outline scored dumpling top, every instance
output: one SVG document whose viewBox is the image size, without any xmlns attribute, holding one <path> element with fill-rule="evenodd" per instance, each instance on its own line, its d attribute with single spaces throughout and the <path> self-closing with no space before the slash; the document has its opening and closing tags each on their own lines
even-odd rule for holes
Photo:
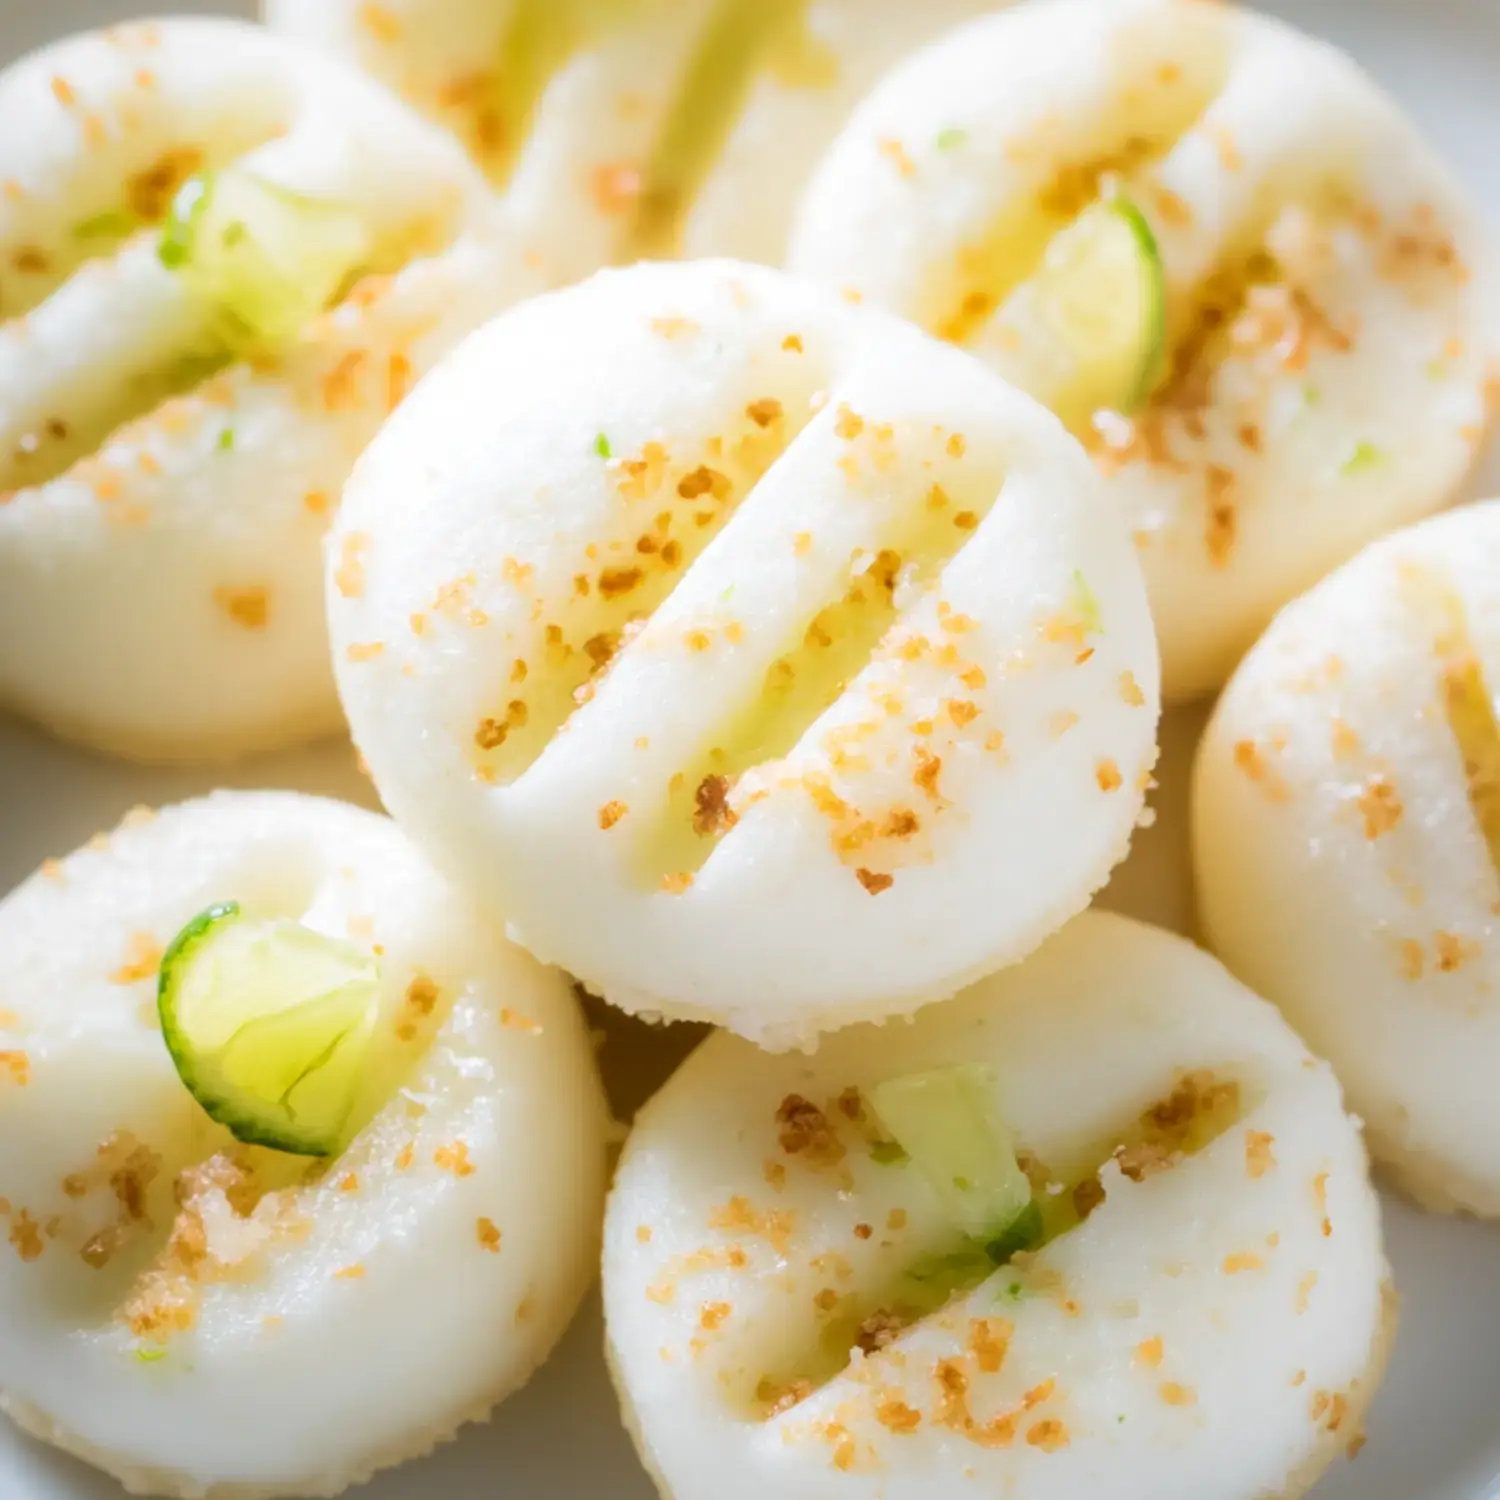
<svg viewBox="0 0 1500 1500">
<path fill-rule="evenodd" d="M 890 73 L 858 110 L 808 185 L 787 264 L 907 316 L 966 347 L 1059 410 L 1097 393 L 1090 357 L 1101 342 L 1136 347 L 1130 380 L 1071 414 L 1140 546 L 1161 643 L 1167 697 L 1187 697 L 1218 686 L 1276 608 L 1378 534 L 1440 507 L 1463 479 L 1485 430 L 1498 331 L 1494 254 L 1458 187 L 1393 104 L 1340 52 L 1251 11 L 1192 0 L 1044 0 L 962 27 Z M 1115 193 L 1139 213 L 1133 267 L 1116 267 L 1118 285 L 1072 369 L 1056 341 L 1059 305 L 1098 298 L 1087 283 L 1063 291 L 1061 262 L 1082 256 L 1075 228 Z"/>
<path fill-rule="evenodd" d="M 530 231 L 541 231 L 577 276 L 636 252 L 723 255 L 779 264 L 800 187 L 845 118 L 886 68 L 942 31 L 994 5 L 990 0 L 650 0 L 269 0 L 263 2 L 270 27 L 351 58 L 462 138 L 495 183 L 510 187 L 513 205 Z"/>
<path fill-rule="evenodd" d="M 1378 1212 L 1356 1126 L 1343 1111 L 1337 1081 L 1274 1013 L 1201 951 L 1156 929 L 1090 911 L 1022 963 L 900 1027 L 852 1027 L 826 1040 L 812 1057 L 770 1057 L 724 1034 L 707 1041 L 639 1117 L 617 1173 L 606 1225 L 604 1278 L 609 1350 L 630 1428 L 665 1497 L 719 1500 L 950 1500 L 975 1495 L 1071 1500 L 1082 1494 L 1243 1500 L 1300 1495 L 1340 1449 L 1358 1446 L 1363 1411 L 1378 1382 L 1391 1329 Z M 894 1148 L 879 1102 L 895 1080 L 981 1068 L 1041 1215 L 1040 1246 L 1000 1265 L 970 1252 L 927 1163 Z M 969 1141 L 954 1130 L 925 1138 L 935 1158 L 968 1159 Z"/>
<path fill-rule="evenodd" d="M 439 860 L 505 916 L 525 945 L 629 1009 L 714 1020 L 781 1046 L 851 1020 L 908 1011 L 1025 952 L 1085 904 L 1127 845 L 1155 755 L 1158 665 L 1138 565 L 1080 449 L 1042 408 L 921 333 L 759 267 L 707 262 L 616 271 L 518 308 L 473 337 L 421 387 L 359 463 L 331 542 L 329 600 L 336 669 L 353 729 L 388 806 Z"/>
<path fill-rule="evenodd" d="M 1199 753 L 1194 796 L 1195 849 L 1204 933 L 1228 964 L 1284 1010 L 1313 1046 L 1335 1063 L 1369 1129 L 1372 1150 L 1424 1204 L 1500 1215 L 1500 1107 L 1494 1085 L 1500 1035 L 1500 737 L 1495 708 L 1500 659 L 1500 501 L 1437 518 L 1378 542 L 1283 612 L 1231 679 Z"/>
<path fill-rule="evenodd" d="M 355 456 L 421 372 L 469 329 L 546 277 L 519 237 L 491 223 L 491 194 L 458 145 L 372 82 L 331 60 L 240 22 L 176 19 L 78 36 L 34 54 L 0 75 L 0 701 L 107 751 L 172 760 L 242 753 L 337 727 L 338 711 L 323 643 L 319 541 Z M 275 290 L 262 315 L 307 295 L 306 258 L 317 259 L 331 294 L 271 340 L 244 345 L 232 317 L 243 310 L 205 286 L 203 267 L 250 253 Z M 183 225 L 177 263 L 163 263 L 164 226 Z M 248 272 L 231 288 L 248 299 L 262 289 Z M 178 194 L 201 188 L 191 209 Z"/>
</svg>

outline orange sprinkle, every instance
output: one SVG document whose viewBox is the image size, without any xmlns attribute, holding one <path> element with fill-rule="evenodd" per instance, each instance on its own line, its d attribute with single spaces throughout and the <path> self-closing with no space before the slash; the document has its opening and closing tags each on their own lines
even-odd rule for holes
<svg viewBox="0 0 1500 1500">
<path fill-rule="evenodd" d="M 58 102 L 65 108 L 71 108 L 76 102 L 76 92 L 70 83 L 60 76 L 53 76 L 50 82 L 51 91 Z"/>
<path fill-rule="evenodd" d="M 1329 1174 L 1325 1171 L 1316 1175 L 1313 1180 L 1313 1187 L 1314 1197 L 1320 1213 L 1323 1214 L 1322 1233 L 1324 1237 L 1331 1237 L 1332 1233 L 1331 1221 L 1327 1216 L 1327 1198 L 1326 1187 Z"/>
<path fill-rule="evenodd" d="M 413 372 L 411 361 L 403 352 L 395 351 L 389 356 L 387 372 L 387 410 L 393 412 L 403 401 L 410 388 Z"/>
<path fill-rule="evenodd" d="M 370 546 L 371 538 L 367 533 L 355 532 L 347 535 L 342 539 L 340 561 L 334 573 L 334 581 L 341 595 L 346 598 L 359 598 L 363 596 L 365 579 L 362 553 Z"/>
<path fill-rule="evenodd" d="M 32 1218 L 24 1207 L 16 1217 L 9 1235 L 9 1242 L 15 1248 L 20 1259 L 28 1263 L 40 1257 L 44 1249 L 40 1223 Z"/>
<path fill-rule="evenodd" d="M 1365 837 L 1373 841 L 1396 827 L 1401 821 L 1404 809 L 1394 785 L 1387 776 L 1377 775 L 1371 778 L 1356 803 L 1363 817 Z"/>
<path fill-rule="evenodd" d="M 359 396 L 358 383 L 359 371 L 367 359 L 363 350 L 352 350 L 345 354 L 323 377 L 321 387 L 324 407 L 328 412 L 349 411 L 357 405 Z"/>
<path fill-rule="evenodd" d="M 469 1159 L 467 1144 L 461 1140 L 440 1147 L 435 1151 L 433 1160 L 438 1167 L 460 1178 L 472 1175 L 476 1169 Z"/>
<path fill-rule="evenodd" d="M 477 1240 L 482 1249 L 490 1253 L 498 1254 L 501 1246 L 501 1232 L 491 1218 L 479 1217 L 476 1222 L 476 1232 Z"/>
<path fill-rule="evenodd" d="M 1137 1345 L 1134 1355 L 1134 1363 L 1153 1370 L 1159 1367 L 1163 1359 L 1164 1345 L 1162 1338 L 1158 1336 L 1143 1341 Z"/>
<path fill-rule="evenodd" d="M 970 1319 L 968 1346 L 982 1373 L 995 1374 L 1002 1368 L 1015 1328 L 1009 1321 L 999 1318 Z"/>
<path fill-rule="evenodd" d="M 1110 759 L 1103 759 L 1096 764 L 1096 781 L 1100 789 L 1106 793 L 1116 791 L 1122 784 L 1122 778 L 1116 763 Z"/>
<path fill-rule="evenodd" d="M 214 600 L 236 624 L 247 630 L 264 629 L 268 623 L 270 599 L 269 589 L 262 585 L 248 585 L 240 586 L 220 585 L 214 589 Z"/>
<path fill-rule="evenodd" d="M 136 932 L 128 939 L 123 964 L 109 976 L 110 982 L 119 985 L 130 985 L 156 977 L 164 950 L 149 932 Z"/>
<path fill-rule="evenodd" d="M 356 663 L 366 662 L 378 658 L 385 650 L 384 642 L 371 642 L 369 643 L 351 643 L 346 650 L 347 659 Z"/>
<path fill-rule="evenodd" d="M 873 872 L 866 868 L 861 867 L 856 869 L 856 876 L 860 883 L 872 896 L 880 894 L 893 886 L 894 878 L 890 874 Z"/>
<path fill-rule="evenodd" d="M 1175 1382 L 1165 1382 L 1159 1388 L 1159 1395 L 1166 1404 L 1173 1406 L 1190 1406 L 1196 1403 L 1196 1393 L 1192 1388 Z"/>
<path fill-rule="evenodd" d="M 1253 1179 L 1258 1179 L 1277 1165 L 1273 1152 L 1274 1137 L 1268 1133 L 1247 1129 L 1245 1136 L 1246 1160 L 1248 1174 Z"/>
<path fill-rule="evenodd" d="M 1061 1420 L 1054 1418 L 1047 1418 L 1034 1423 L 1025 1435 L 1028 1444 L 1050 1453 L 1069 1446 L 1069 1435 L 1067 1427 Z"/>
<path fill-rule="evenodd" d="M 905 178 L 912 178 L 916 173 L 916 166 L 903 144 L 898 140 L 888 137 L 881 137 L 877 143 L 877 148 L 883 156 L 893 164 L 900 175 Z"/>
<path fill-rule="evenodd" d="M 355 1280 L 364 1279 L 366 1272 L 364 1266 L 359 1264 L 355 1264 L 340 1269 L 335 1274 L 335 1279 L 346 1280 Z"/>
<path fill-rule="evenodd" d="M 1222 1265 L 1223 1272 L 1227 1275 L 1262 1269 L 1265 1261 L 1258 1255 L 1252 1252 L 1238 1252 L 1227 1256 Z"/>
</svg>

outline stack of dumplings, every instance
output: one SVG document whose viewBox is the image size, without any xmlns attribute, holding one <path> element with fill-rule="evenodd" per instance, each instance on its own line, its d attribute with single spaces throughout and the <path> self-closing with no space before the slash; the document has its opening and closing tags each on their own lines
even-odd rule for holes
<svg viewBox="0 0 1500 1500">
<path fill-rule="evenodd" d="M 1490 1078 L 1500 1055 L 1491 980 L 1500 898 L 1500 501 L 1453 510 L 1488 430 L 1500 348 L 1500 269 L 1465 193 L 1393 103 L 1341 53 L 1251 11 L 1203 0 L 384 0 L 265 0 L 264 24 L 165 18 L 62 41 L 0 72 L 0 707 L 54 735 L 130 761 L 209 767 L 347 730 L 388 816 L 298 792 L 222 791 L 126 818 L 0 901 L 0 1410 L 139 1493 L 232 1500 L 334 1495 L 484 1419 L 549 1357 L 602 1266 L 606 1356 L 627 1430 L 664 1500 L 1067 1500 L 1092 1491 L 1165 1500 L 1293 1499 L 1358 1446 L 1398 1325 L 1369 1160 L 1426 1209 L 1500 1214 Z M 1220 694 L 1192 772 L 1191 856 L 1205 943 L 1093 908 L 1153 815 L 1158 763 L 1162 707 Z M 714 1029 L 631 1122 L 614 1122 L 580 995 L 649 1023 Z"/>
</svg>

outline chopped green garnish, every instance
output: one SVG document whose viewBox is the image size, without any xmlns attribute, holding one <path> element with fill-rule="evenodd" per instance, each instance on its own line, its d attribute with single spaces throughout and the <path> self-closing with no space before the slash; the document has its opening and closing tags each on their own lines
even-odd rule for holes
<svg viewBox="0 0 1500 1500">
<path fill-rule="evenodd" d="M 910 1159 L 908 1153 L 895 1141 L 880 1140 L 871 1145 L 870 1156 L 875 1163 L 882 1165 L 897 1165 L 906 1163 Z"/>
<path fill-rule="evenodd" d="M 1322 397 L 1321 388 L 1314 384 L 1309 383 L 1303 387 L 1303 396 L 1305 404 L 1310 407 L 1316 407 L 1321 403 Z"/>
<path fill-rule="evenodd" d="M 996 1107 L 996 1086 L 992 1073 L 980 1067 L 953 1067 L 892 1079 L 875 1087 L 870 1098 L 884 1129 L 922 1171 L 957 1225 L 969 1239 L 985 1243 L 1004 1235 L 1031 1202 L 1031 1185 L 1019 1166 L 1010 1134 Z"/>
<path fill-rule="evenodd" d="M 995 1265 L 1003 1265 L 1019 1253 L 1036 1249 L 1043 1243 L 1046 1236 L 1042 1213 L 1037 1204 L 1033 1201 L 1028 1203 L 1005 1231 L 987 1244 L 985 1248 L 990 1261 Z"/>
<path fill-rule="evenodd" d="M 906 1268 L 904 1275 L 915 1282 L 955 1288 L 974 1283 L 987 1277 L 995 1267 L 984 1246 L 971 1241 L 958 1250 L 945 1254 L 936 1254 L 923 1257 Z"/>
<path fill-rule="evenodd" d="M 1356 446 L 1352 454 L 1342 466 L 1342 473 L 1349 476 L 1367 472 L 1383 465 L 1385 461 L 1385 455 L 1383 451 L 1370 442 L 1362 440 Z"/>
<path fill-rule="evenodd" d="M 601 432 L 596 436 L 593 447 L 595 452 L 600 458 L 608 460 L 611 456 L 611 445 L 607 435 Z"/>
<path fill-rule="evenodd" d="M 224 340 L 237 351 L 280 347 L 293 340 L 309 320 L 327 308 L 360 267 L 369 261 L 375 246 L 361 218 L 348 208 L 291 191 L 240 167 L 191 177 L 178 192 L 162 229 L 157 256 L 220 313 Z"/>
<path fill-rule="evenodd" d="M 1081 571 L 1076 569 L 1073 573 L 1074 595 L 1074 603 L 1078 613 L 1089 631 L 1098 634 L 1103 634 L 1102 614 L 1099 601 Z"/>
<path fill-rule="evenodd" d="M 941 151 L 948 151 L 956 149 L 965 143 L 969 137 L 969 133 L 965 130 L 954 126 L 941 130 L 936 138 L 937 148 Z"/>
<path fill-rule="evenodd" d="M 342 1148 L 380 1011 L 378 970 L 375 960 L 356 947 L 288 920 L 253 920 L 232 902 L 208 908 L 176 936 L 161 962 L 158 1005 L 164 1039 L 182 1081 L 206 1112 L 239 1140 L 298 1155 L 327 1156 Z"/>
<path fill-rule="evenodd" d="M 134 1356 L 139 1363 L 146 1364 L 153 1364 L 166 1358 L 168 1352 L 162 1348 L 154 1348 L 138 1347 L 134 1352 Z"/>
<path fill-rule="evenodd" d="M 233 449 L 235 441 L 235 435 L 233 427 L 225 427 L 221 432 L 217 440 L 217 450 L 227 452 Z"/>
<path fill-rule="evenodd" d="M 1075 431 L 1084 429 L 1100 409 L 1129 415 L 1148 399 L 1162 375 L 1166 358 L 1166 278 L 1159 247 L 1144 214 L 1123 196 L 1097 202 L 1054 239 L 1038 272 L 1014 294 L 996 319 L 995 341 L 1015 351 L 1007 360 L 1006 374 L 1051 408 Z"/>
<path fill-rule="evenodd" d="M 126 238 L 140 227 L 142 220 L 124 209 L 102 213 L 80 222 L 73 227 L 73 238 L 78 242 L 87 243 L 105 240 L 112 241 Z"/>
<path fill-rule="evenodd" d="M 1002 1291 L 1000 1295 L 1004 1298 L 1013 1302 L 1020 1302 L 1025 1294 L 1025 1287 L 1019 1282 L 1010 1282 Z"/>
</svg>

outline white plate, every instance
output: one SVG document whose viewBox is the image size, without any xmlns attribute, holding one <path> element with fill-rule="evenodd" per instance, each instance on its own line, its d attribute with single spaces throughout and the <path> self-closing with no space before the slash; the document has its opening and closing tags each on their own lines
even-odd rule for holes
<svg viewBox="0 0 1500 1500">
<path fill-rule="evenodd" d="M 1341 1464 L 1316 1490 L 1316 1500 L 1492 1500 L 1500 1495 L 1500 1229 L 1422 1216 L 1400 1201 L 1388 1200 L 1387 1230 L 1403 1311 L 1395 1358 L 1370 1420 L 1369 1443 L 1354 1465 Z M 601 1355 L 602 1331 L 596 1297 L 541 1375 L 486 1427 L 474 1428 L 432 1458 L 388 1473 L 360 1493 L 361 1500 L 650 1500 L 654 1493 L 622 1430 Z M 1500 0 L 1277 0 L 1265 6 L 1343 45 L 1393 88 L 1500 223 Z M 64 853 L 138 803 L 158 804 L 196 794 L 219 782 L 290 787 L 371 801 L 346 744 L 239 766 L 226 776 L 143 771 L 91 759 L 0 721 L 0 892 L 10 888 L 48 855 Z M 1159 825 L 1142 837 L 1107 903 L 1184 930 L 1191 924 L 1190 888 L 1184 852 L 1186 771 L 1203 713 L 1171 715 L 1165 728 Z M 24 1439 L 0 1422 L 0 1500 L 119 1500 L 119 1486 Z M 131 0 L 0 0 L 0 61 L 67 31 L 127 18 Z M 622 1019 L 607 1018 L 606 1069 L 622 1106 L 636 1102 L 681 1054 L 692 1033 L 653 1034 Z M 176 0 L 176 10 L 249 12 L 249 0 Z M 1500 491 L 1500 462 L 1492 461 L 1473 493 Z"/>
</svg>

